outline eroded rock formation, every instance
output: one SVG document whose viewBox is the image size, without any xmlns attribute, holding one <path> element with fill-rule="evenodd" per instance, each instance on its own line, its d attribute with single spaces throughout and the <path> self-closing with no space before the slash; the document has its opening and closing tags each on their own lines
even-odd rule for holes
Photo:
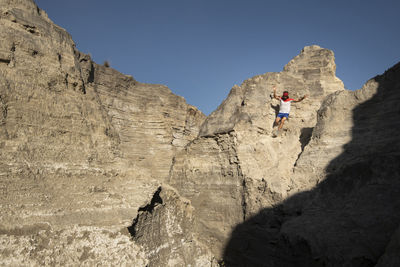
<svg viewBox="0 0 400 267">
<path fill-rule="evenodd" d="M 167 179 L 174 154 L 196 137 L 205 116 L 194 107 L 187 104 L 183 98 L 175 95 L 165 86 L 140 83 L 131 77 L 97 64 L 76 49 L 71 37 L 67 32 L 50 21 L 44 11 L 39 9 L 32 0 L 9 1 L 0 0 L 0 162 L 1 214 L 0 221 L 1 237 L 6 244 L 15 238 L 24 242 L 26 235 L 14 236 L 15 229 L 30 227 L 38 223 L 48 223 L 53 231 L 71 232 L 71 239 L 80 232 L 78 225 L 96 227 L 101 230 L 115 232 L 127 227 L 136 213 L 138 207 L 150 197 L 160 181 Z M 46 256 L 56 253 L 52 245 L 40 248 Z M 1 261 L 6 263 L 13 254 L 3 252 Z M 28 257 L 36 248 L 30 247 L 21 251 Z M 57 244 L 70 246 L 62 240 L 53 240 Z M 103 257 L 90 263 L 107 262 Z M 69 256 L 74 257 L 85 252 L 81 251 Z M 59 252 L 68 254 L 71 250 L 66 249 Z M 86 253 L 92 253 L 89 244 Z M 59 237 L 55 233 L 50 239 Z M 82 263 L 89 261 L 83 257 Z"/>
<path fill-rule="evenodd" d="M 67 32 L 50 21 L 45 13 L 30 0 L 0 0 L 0 222 L 0 265 L 65 265 L 216 266 L 218 261 L 222 266 L 396 266 L 399 262 L 400 189 L 398 101 L 400 97 L 400 64 L 367 82 L 362 89 L 353 92 L 345 90 L 343 84 L 335 75 L 335 64 L 333 52 L 315 45 L 306 47 L 278 73 L 267 73 L 253 77 L 234 87 L 221 105 L 208 118 L 164 86 L 144 84 L 111 68 L 97 64 L 76 49 L 71 37 Z M 276 84 L 279 94 L 286 89 L 294 99 L 308 94 L 307 100 L 293 104 L 290 118 L 284 127 L 282 135 L 274 138 L 271 133 L 279 102 L 272 98 L 272 88 Z"/>
<path fill-rule="evenodd" d="M 233 227 L 253 214 L 257 213 L 261 208 L 270 207 L 286 198 L 294 186 L 292 175 L 295 164 L 310 138 L 312 130 L 317 120 L 317 111 L 325 97 L 336 91 L 344 91 L 343 84 L 335 75 L 335 65 L 333 52 L 314 45 L 306 48 L 287 65 L 281 73 L 268 73 L 248 79 L 240 86 L 233 87 L 227 99 L 206 120 L 200 130 L 199 138 L 190 143 L 185 150 L 178 153 L 175 159 L 169 183 L 178 189 L 181 194 L 190 199 L 196 209 L 199 231 L 217 255 L 222 252 L 225 243 Z M 286 125 L 282 136 L 273 138 L 271 133 L 279 102 L 272 97 L 272 88 L 276 84 L 278 91 L 288 90 L 293 98 L 297 99 L 304 95 L 309 95 L 309 99 L 293 105 L 290 119 Z"/>
<path fill-rule="evenodd" d="M 365 84 L 362 89 L 353 92 L 345 91 L 337 92 L 327 97 L 318 113 L 318 121 L 313 131 L 311 139 L 297 161 L 292 178 L 298 192 L 272 208 L 266 208 L 236 227 L 225 250 L 224 259 L 228 266 L 254 266 L 266 264 L 272 266 L 376 266 L 396 266 L 399 260 L 398 253 L 398 227 L 400 220 L 399 209 L 400 205 L 399 152 L 399 121 L 387 118 L 398 109 L 396 104 L 400 97 L 400 63 L 383 74 L 372 79 Z"/>
<path fill-rule="evenodd" d="M 193 228 L 196 223 L 194 219 L 194 209 L 189 200 L 183 198 L 172 188 L 167 185 L 163 185 L 157 189 L 150 202 L 139 209 L 139 213 L 131 227 L 128 228 L 134 239 L 139 244 L 143 246 L 148 257 L 150 266 L 218 266 L 218 263 L 208 247 L 201 243 Z"/>
</svg>

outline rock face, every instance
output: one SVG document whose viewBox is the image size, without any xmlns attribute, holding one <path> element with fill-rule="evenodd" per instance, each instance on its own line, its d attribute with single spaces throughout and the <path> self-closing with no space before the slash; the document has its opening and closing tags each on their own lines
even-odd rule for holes
<svg viewBox="0 0 400 267">
<path fill-rule="evenodd" d="M 297 161 L 293 176 L 294 186 L 298 192 L 272 208 L 266 208 L 236 227 L 225 250 L 224 259 L 228 266 L 255 266 L 265 264 L 272 266 L 376 266 L 398 266 L 398 227 L 400 220 L 400 202 L 399 135 L 398 108 L 397 103 L 400 98 L 400 63 L 382 74 L 369 81 L 360 90 L 352 92 L 342 91 L 330 95 L 324 102 L 318 113 L 318 121 L 315 127 L 310 141 Z"/>
<path fill-rule="evenodd" d="M 345 90 L 343 84 L 335 75 L 334 52 L 315 45 L 306 47 L 278 73 L 267 73 L 253 77 L 234 87 L 221 105 L 208 117 L 161 85 L 144 84 L 111 68 L 97 64 L 76 49 L 71 37 L 65 30 L 53 24 L 32 0 L 0 0 L 0 213 L 0 265 L 124 265 L 147 266 L 260 266 L 399 266 L 400 185 L 399 168 L 399 136 L 400 64 L 367 82 L 362 89 L 353 92 Z M 285 123 L 282 135 L 275 138 L 270 134 L 280 104 L 273 97 L 272 88 L 275 84 L 279 94 L 288 89 L 292 98 L 308 95 L 307 99 L 299 103 L 293 103 L 289 121 Z"/>
<path fill-rule="evenodd" d="M 226 266 L 372 266 L 378 263 L 394 266 L 398 259 L 394 252 L 397 248 L 397 237 L 395 233 L 400 221 L 399 202 L 399 124 L 397 119 L 388 121 L 389 114 L 399 112 L 395 103 L 399 100 L 400 69 L 398 64 L 383 74 L 367 82 L 362 89 L 352 92 L 343 90 L 343 85 L 334 75 L 333 53 L 313 45 L 306 48 L 285 67 L 282 73 L 269 73 L 247 80 L 239 87 L 234 87 L 227 98 L 216 111 L 207 118 L 200 131 L 200 136 L 176 155 L 169 182 L 185 197 L 190 199 L 195 209 L 195 223 L 193 229 L 199 237 Z M 322 84 L 328 87 L 308 87 L 311 104 L 297 103 L 290 121 L 285 127 L 283 136 L 273 139 L 270 134 L 274 117 L 274 105 L 267 82 L 274 77 L 280 77 L 279 84 L 292 84 L 300 73 L 309 85 Z M 302 66 L 319 66 L 321 70 L 294 71 Z M 308 72 L 322 74 L 318 76 L 307 75 Z M 274 79 L 269 88 L 278 82 Z M 321 64 L 315 64 L 318 58 Z"/>
<path fill-rule="evenodd" d="M 58 231 L 73 238 L 91 227 L 113 233 L 117 233 L 129 225 L 139 206 L 150 197 L 160 182 L 167 178 L 174 154 L 196 137 L 205 116 L 194 107 L 187 104 L 183 98 L 175 95 L 166 86 L 145 84 L 139 82 L 110 68 L 98 65 L 76 49 L 71 37 L 67 32 L 50 21 L 44 11 L 39 9 L 33 1 L 27 0 L 10 1 L 0 0 L 0 209 L 0 224 L 2 245 L 14 241 L 22 246 L 30 238 L 28 234 L 40 235 L 42 230 L 31 226 L 38 224 L 48 224 L 53 232 L 49 238 L 54 245 L 70 247 L 70 251 L 79 243 L 73 242 L 65 243 Z M 108 254 L 111 263 L 115 257 L 110 251 L 95 261 L 78 256 L 82 264 L 105 263 Z M 95 241 L 88 236 L 86 254 L 95 255 Z M 38 229 L 27 234 L 14 235 L 18 228 Z M 118 252 L 123 254 L 123 250 L 138 248 L 128 244 Z M 8 259 L 2 257 L 0 263 L 8 264 Z M 54 251 L 49 250 L 42 255 L 51 255 Z M 124 229 L 126 239 L 131 235 Z M 25 263 L 34 264 L 34 258 Z M 61 264 L 69 262 L 54 261 Z M 37 264 L 42 264 L 38 257 Z"/>
<path fill-rule="evenodd" d="M 292 176 L 294 165 L 308 142 L 317 120 L 317 111 L 325 97 L 336 91 L 344 91 L 343 84 L 335 75 L 335 65 L 332 51 L 315 46 L 307 47 L 287 65 L 281 73 L 268 73 L 254 77 L 233 88 L 225 101 L 206 120 L 200 130 L 200 137 L 188 145 L 186 149 L 178 153 L 175 159 L 169 183 L 178 189 L 183 196 L 189 198 L 196 209 L 196 217 L 199 221 L 197 230 L 216 255 L 220 254 L 233 227 L 264 207 L 271 207 L 286 197 L 294 187 Z M 273 138 L 271 133 L 279 102 L 272 97 L 272 86 L 277 85 L 278 94 L 287 89 L 293 98 L 297 99 L 306 94 L 310 98 L 302 102 L 293 104 L 290 119 L 284 128 L 282 137 Z"/>
<path fill-rule="evenodd" d="M 135 241 L 136 241 L 144 247 L 149 258 L 149 265 L 154 266 L 218 266 L 218 263 L 208 248 L 199 242 L 197 236 L 192 230 L 194 223 L 194 210 L 189 200 L 180 197 L 178 193 L 167 185 L 162 185 L 155 193 L 150 203 L 140 208 L 139 213 L 133 224 L 129 229 Z"/>
<path fill-rule="evenodd" d="M 399 266 L 400 264 L 400 253 L 399 255 L 400 247 L 400 229 L 399 227 L 392 237 L 391 240 L 386 248 L 384 253 L 382 257 L 379 260 L 377 265 L 375 265 L 379 267 L 390 266 Z"/>
<path fill-rule="evenodd" d="M 138 266 L 146 266 L 148 261 L 143 251 L 135 244 L 131 240 L 128 236 L 118 231 L 102 228 L 90 226 L 74 226 L 69 229 L 57 230 L 51 229 L 50 225 L 46 224 L 36 224 L 27 226 L 18 227 L 11 230 L 0 229 L 1 240 L 0 238 L 1 264 L 5 266 L 90 266 L 109 265 L 106 263 L 112 263 L 119 266 L 133 265 Z"/>
</svg>

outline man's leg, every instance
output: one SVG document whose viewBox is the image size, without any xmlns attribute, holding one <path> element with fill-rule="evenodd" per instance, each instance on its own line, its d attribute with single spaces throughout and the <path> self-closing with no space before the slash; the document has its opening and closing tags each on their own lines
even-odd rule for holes
<svg viewBox="0 0 400 267">
<path fill-rule="evenodd" d="M 278 125 L 279 125 L 279 123 L 281 119 L 280 117 L 276 117 L 276 119 L 273 126 L 274 127 Z"/>
<path fill-rule="evenodd" d="M 283 117 L 280 122 L 278 129 L 280 131 L 281 130 L 283 126 L 285 121 L 286 121 L 286 117 Z"/>
</svg>

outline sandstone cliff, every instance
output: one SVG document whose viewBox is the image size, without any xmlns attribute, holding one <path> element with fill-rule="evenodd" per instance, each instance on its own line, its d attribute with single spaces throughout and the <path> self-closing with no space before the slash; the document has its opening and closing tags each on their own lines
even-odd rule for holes
<svg viewBox="0 0 400 267">
<path fill-rule="evenodd" d="M 270 207 L 283 200 L 294 187 L 292 176 L 294 165 L 310 138 L 311 132 L 317 121 L 317 112 L 323 100 L 332 92 L 344 90 L 343 84 L 335 75 L 335 65 L 332 51 L 314 45 L 306 48 L 287 65 L 281 73 L 268 73 L 248 79 L 240 87 L 235 85 L 227 98 L 206 120 L 199 131 L 201 136 L 176 155 L 169 183 L 177 188 L 182 195 L 192 200 L 199 221 L 198 230 L 217 255 L 221 253 L 226 239 L 235 225 L 265 207 Z M 272 85 L 277 85 L 278 91 L 289 90 L 292 97 L 299 98 L 305 94 L 311 96 L 306 101 L 293 104 L 290 119 L 284 128 L 283 136 L 273 138 L 271 133 L 279 102 L 272 97 Z"/>
<path fill-rule="evenodd" d="M 370 80 L 359 90 L 353 92 L 343 91 L 332 94 L 324 101 L 318 113 L 318 121 L 313 131 L 311 139 L 300 156 L 294 169 L 293 178 L 296 190 L 300 192 L 291 196 L 272 208 L 264 209 L 236 227 L 225 250 L 224 258 L 228 266 L 259 265 L 266 264 L 272 266 L 376 266 L 396 266 L 399 261 L 398 236 L 400 198 L 399 161 L 399 122 L 391 116 L 399 116 L 397 102 L 400 97 L 400 63 L 383 74 Z"/>
<path fill-rule="evenodd" d="M 208 117 L 161 85 L 144 84 L 111 68 L 99 65 L 77 50 L 69 34 L 49 20 L 46 13 L 29 0 L 0 0 L 0 213 L 0 265 L 121 265 L 152 266 L 218 266 L 267 266 L 397 266 L 399 262 L 400 189 L 399 176 L 399 130 L 400 64 L 367 82 L 362 89 L 353 92 L 345 90 L 342 82 L 335 75 L 336 67 L 333 52 L 315 45 L 306 47 L 278 73 L 267 73 L 253 77 L 234 87 L 220 106 Z M 272 96 L 272 86 L 277 85 L 278 94 L 287 89 L 294 99 L 308 94 L 307 100 L 293 104 L 289 121 L 285 124 L 283 134 L 275 138 L 270 134 L 279 103 Z"/>
<path fill-rule="evenodd" d="M 75 259 L 82 259 L 81 263 L 89 261 L 83 255 L 96 255 L 100 252 L 105 255 L 90 263 L 104 262 L 108 244 L 105 240 L 96 253 L 91 233 L 87 237 L 87 249 L 81 247 L 78 252 L 70 253 L 78 243 L 63 240 L 64 236 L 69 240 L 82 235 L 85 240 L 86 226 L 95 227 L 100 234 L 103 230 L 116 237 L 113 242 L 118 242 L 119 231 L 129 225 L 138 208 L 168 176 L 173 155 L 198 135 L 199 127 L 206 117 L 194 107 L 187 104 L 183 98 L 175 95 L 165 86 L 140 83 L 131 77 L 95 63 L 91 59 L 77 50 L 71 37 L 67 32 L 50 21 L 44 11 L 39 9 L 32 0 L 9 1 L 0 0 L 0 164 L 1 212 L 0 225 L 2 242 L 9 253 L 4 252 L 1 262 L 8 264 L 16 251 L 32 238 L 34 243 L 40 238 L 42 231 L 48 231 L 51 235 L 43 248 L 34 245 L 22 251 L 21 264 L 32 264 L 37 253 L 37 263 L 42 264 L 39 254 L 47 257 L 56 252 L 56 244 L 72 248 L 60 252 L 58 259 L 54 259 L 54 264 L 70 263 L 75 264 Z M 128 250 L 126 262 L 132 262 L 136 254 L 133 243 L 124 241 L 117 247 L 119 255 Z M 30 261 L 23 258 L 32 255 Z M 12 264 L 20 264 L 14 258 Z M 109 259 L 116 258 L 111 253 Z M 15 231 L 22 235 L 14 235 Z"/>
<path fill-rule="evenodd" d="M 196 223 L 194 215 L 194 209 L 189 200 L 181 197 L 174 189 L 164 184 L 163 186 L 158 188 L 149 204 L 144 206 L 139 209 L 139 214 L 133 222 L 132 226 L 128 228 L 133 237 L 136 242 L 144 247 L 151 266 L 218 266 L 217 260 L 211 252 L 209 248 L 199 241 L 199 237 L 193 228 Z"/>
<path fill-rule="evenodd" d="M 190 228 L 200 243 L 207 245 L 224 266 L 397 266 L 399 261 L 398 230 L 400 219 L 399 146 L 399 121 L 388 117 L 399 115 L 397 103 L 400 97 L 400 62 L 381 75 L 370 80 L 359 90 L 353 92 L 344 90 L 339 85 L 337 91 L 320 98 L 318 111 L 310 105 L 302 110 L 305 115 L 314 113 L 313 124 L 294 118 L 287 124 L 284 135 L 275 139 L 269 134 L 270 130 L 255 125 L 250 114 L 243 115 L 243 98 L 251 103 L 255 100 L 273 101 L 267 97 L 248 98 L 246 88 L 249 81 L 260 79 L 256 77 L 245 82 L 241 87 L 234 87 L 228 97 L 215 113 L 207 118 L 200 131 L 200 136 L 176 155 L 169 181 L 194 207 L 194 222 Z M 168 225 L 155 215 L 145 215 L 151 224 L 141 222 L 140 213 L 135 222 L 140 238 L 134 232 L 133 237 L 144 240 L 150 225 L 158 224 L 161 230 Z M 273 152 L 280 161 L 285 161 L 287 165 L 269 167 Z M 259 151 L 266 142 L 270 150 L 263 151 L 264 163 L 256 162 Z M 324 50 L 316 46 L 302 50 L 302 54 L 317 50 Z M 230 127 L 223 125 L 223 116 L 232 118 Z M 168 252 L 180 251 L 177 245 L 168 247 Z M 221 121 L 211 126 L 207 123 L 219 117 Z M 240 90 L 246 91 L 242 99 L 237 97 Z M 285 145 L 292 140 L 297 140 L 289 146 Z M 277 74 L 265 74 L 267 78 Z M 285 155 L 294 158 L 285 160 Z M 262 178 L 256 179 L 261 172 Z M 214 126 L 215 132 L 210 131 Z"/>
</svg>

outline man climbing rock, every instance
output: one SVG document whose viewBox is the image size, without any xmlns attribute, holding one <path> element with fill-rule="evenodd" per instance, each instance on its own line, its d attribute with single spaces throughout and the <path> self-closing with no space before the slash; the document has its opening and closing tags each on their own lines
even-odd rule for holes
<svg viewBox="0 0 400 267">
<path fill-rule="evenodd" d="M 274 122 L 273 128 L 278 125 L 279 125 L 277 130 L 275 132 L 273 129 L 273 135 L 277 137 L 280 133 L 285 121 L 289 118 L 289 114 L 291 106 L 291 102 L 300 102 L 306 98 L 307 96 L 305 95 L 301 98 L 297 100 L 290 98 L 289 99 L 289 95 L 288 91 L 284 91 L 282 97 L 276 95 L 276 88 L 275 86 L 273 87 L 274 93 L 274 98 L 278 100 L 280 100 L 280 107 L 279 112 Z"/>
</svg>

